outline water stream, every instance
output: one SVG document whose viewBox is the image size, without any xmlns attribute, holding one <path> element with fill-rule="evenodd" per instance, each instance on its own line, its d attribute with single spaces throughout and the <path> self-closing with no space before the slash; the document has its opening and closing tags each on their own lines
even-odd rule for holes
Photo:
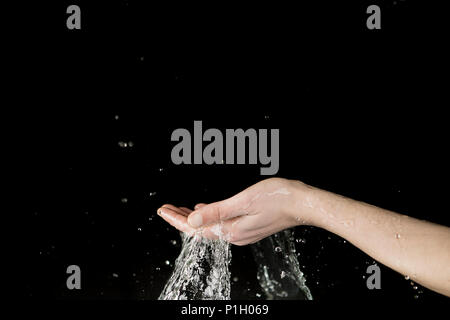
<svg viewBox="0 0 450 320">
<path fill-rule="evenodd" d="M 159 297 L 160 300 L 229 300 L 231 289 L 229 265 L 231 261 L 231 255 L 230 244 L 224 240 L 210 240 L 197 235 L 191 236 L 181 233 L 182 245 L 180 254 L 176 260 L 173 272 Z M 309 288 L 305 285 L 305 279 L 300 269 L 296 253 L 291 230 L 284 230 L 250 246 L 257 265 L 256 276 L 265 294 L 267 299 L 288 299 L 311 300 L 312 298 Z"/>
</svg>

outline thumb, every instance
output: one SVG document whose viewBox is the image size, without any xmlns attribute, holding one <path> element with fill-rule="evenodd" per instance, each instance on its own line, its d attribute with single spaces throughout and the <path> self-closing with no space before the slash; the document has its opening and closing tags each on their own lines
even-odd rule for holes
<svg viewBox="0 0 450 320">
<path fill-rule="evenodd" d="M 237 214 L 233 214 L 233 210 L 227 202 L 227 200 L 217 202 L 201 206 L 196 206 L 196 210 L 191 213 L 188 217 L 188 223 L 191 227 L 196 228 L 207 225 L 217 223 L 223 220 L 227 220 L 233 218 Z"/>
<path fill-rule="evenodd" d="M 195 205 L 194 210 L 196 210 L 208 204 L 204 203 L 199 203 Z"/>
</svg>

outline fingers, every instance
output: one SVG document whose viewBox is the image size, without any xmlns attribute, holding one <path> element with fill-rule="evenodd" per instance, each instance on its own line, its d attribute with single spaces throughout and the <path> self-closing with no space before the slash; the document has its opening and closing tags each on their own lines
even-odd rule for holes
<svg viewBox="0 0 450 320">
<path fill-rule="evenodd" d="M 190 226 L 187 222 L 187 217 L 188 213 L 180 208 L 170 205 L 164 205 L 163 207 L 159 208 L 157 212 L 159 216 L 161 216 L 164 220 L 177 229 L 190 235 L 194 234 L 196 230 Z"/>
<path fill-rule="evenodd" d="M 231 242 L 232 236 L 232 230 L 234 219 L 231 219 L 220 223 L 209 225 L 203 228 L 199 229 L 191 227 L 187 222 L 189 213 L 193 211 L 185 207 L 178 207 L 171 205 L 167 204 L 159 208 L 157 212 L 164 220 L 177 229 L 190 235 L 191 237 L 195 232 L 203 237 L 210 239 L 217 239 L 221 238 Z"/>
<path fill-rule="evenodd" d="M 242 214 L 242 212 L 235 210 L 233 210 L 233 206 L 231 206 L 227 203 L 228 199 L 223 201 L 221 201 L 205 205 L 201 204 L 197 205 L 198 208 L 194 211 L 188 216 L 188 223 L 191 227 L 196 228 L 213 224 L 226 220 L 233 218 Z"/>
<path fill-rule="evenodd" d="M 180 207 L 180 208 L 185 214 L 185 216 L 188 216 L 193 210 L 190 209 L 185 207 Z"/>
</svg>

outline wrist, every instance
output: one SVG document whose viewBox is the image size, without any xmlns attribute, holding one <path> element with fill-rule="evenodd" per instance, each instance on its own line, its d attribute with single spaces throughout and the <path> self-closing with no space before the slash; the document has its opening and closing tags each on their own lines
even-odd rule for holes
<svg viewBox="0 0 450 320">
<path fill-rule="evenodd" d="M 291 200 L 287 205 L 286 211 L 288 216 L 293 222 L 294 226 L 300 225 L 304 225 L 319 226 L 320 219 L 319 214 L 317 211 L 319 198 L 318 197 L 318 193 L 320 189 L 315 188 L 304 183 L 298 180 L 289 180 L 289 189 L 291 193 Z"/>
</svg>

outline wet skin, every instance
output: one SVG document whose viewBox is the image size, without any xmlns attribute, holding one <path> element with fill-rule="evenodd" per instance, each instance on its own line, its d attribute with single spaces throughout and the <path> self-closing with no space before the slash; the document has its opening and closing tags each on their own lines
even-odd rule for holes
<svg viewBox="0 0 450 320">
<path fill-rule="evenodd" d="M 325 229 L 338 235 L 347 240 L 376 260 L 432 290 L 450 296 L 450 228 L 396 213 L 312 187 L 298 181 L 276 178 L 272 178 L 261 181 L 228 199 L 209 204 L 198 204 L 193 211 L 184 207 L 177 207 L 167 204 L 158 209 L 158 214 L 175 228 L 189 234 L 199 233 L 205 237 L 213 239 L 222 238 L 236 245 L 244 245 L 256 242 L 272 234 L 284 229 L 300 225 L 310 225 Z"/>
</svg>

